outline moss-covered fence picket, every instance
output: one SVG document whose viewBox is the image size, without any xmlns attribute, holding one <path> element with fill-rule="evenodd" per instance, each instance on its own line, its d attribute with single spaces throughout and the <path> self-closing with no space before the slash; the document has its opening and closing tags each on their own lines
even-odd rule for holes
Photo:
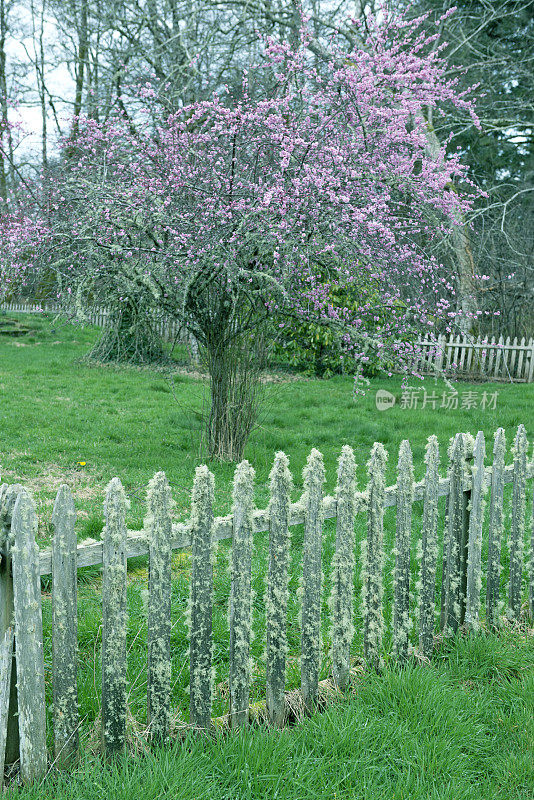
<svg viewBox="0 0 534 800">
<path fill-rule="evenodd" d="M 304 523 L 303 568 L 301 587 L 301 697 L 303 708 L 312 709 L 317 701 L 321 651 L 322 525 L 325 518 L 337 518 L 330 604 L 333 680 L 342 691 L 348 687 L 351 669 L 350 650 L 354 629 L 355 515 L 367 514 L 367 538 L 362 542 L 361 567 L 364 657 L 369 665 L 379 666 L 384 645 L 384 564 L 383 519 L 386 507 L 397 507 L 393 610 L 393 655 L 401 664 L 410 656 L 410 548 L 412 537 L 412 503 L 424 503 L 422 529 L 418 541 L 417 626 L 419 654 L 431 658 L 436 630 L 475 630 L 480 626 L 482 570 L 486 573 L 485 624 L 497 628 L 503 604 L 508 618 L 519 621 L 526 577 L 530 617 L 534 617 L 534 509 L 527 509 L 527 480 L 534 478 L 534 463 L 529 458 L 525 428 L 520 424 L 512 446 L 513 463 L 505 467 L 506 443 L 502 428 L 495 433 L 492 467 L 485 467 L 484 435 L 457 434 L 450 444 L 448 477 L 440 479 L 437 437 L 428 438 L 425 480 L 414 482 L 410 442 L 400 444 L 397 485 L 385 487 L 386 452 L 382 444 L 374 444 L 368 466 L 368 483 L 365 491 L 357 491 L 354 453 L 345 445 L 340 455 L 335 497 L 323 497 L 324 467 L 321 453 L 312 449 L 304 474 L 304 495 L 295 505 L 290 500 L 292 481 L 286 454 L 277 452 L 271 473 L 269 508 L 254 509 L 254 471 L 246 460 L 236 467 L 232 516 L 213 518 L 214 477 L 205 465 L 196 469 L 189 522 L 175 525 L 171 520 L 171 493 L 164 473 L 158 472 L 148 486 L 147 513 L 143 532 L 126 530 L 127 497 L 118 477 L 107 486 L 103 540 L 76 544 L 74 500 L 66 484 L 59 489 L 51 520 L 55 531 L 52 549 L 40 551 L 35 542 L 37 519 L 32 499 L 21 485 L 0 485 L 0 770 L 19 761 L 22 780 L 40 779 L 48 769 L 40 575 L 52 574 L 53 632 L 53 707 L 55 763 L 69 763 L 78 749 L 77 656 L 77 567 L 103 564 L 102 709 L 102 747 L 110 755 L 125 745 L 127 683 L 126 559 L 149 553 L 147 716 L 150 736 L 161 743 L 167 736 L 171 710 L 171 556 L 173 549 L 193 548 L 188 618 L 190 641 L 190 723 L 200 729 L 212 727 L 212 644 L 213 566 L 217 540 L 232 539 L 229 644 L 230 727 L 242 726 L 249 720 L 250 650 L 252 619 L 251 569 L 254 533 L 269 530 L 270 548 L 266 597 L 266 716 L 274 725 L 283 726 L 286 716 L 285 679 L 290 527 Z M 508 597 L 500 599 L 501 539 L 504 527 L 503 491 L 505 483 L 513 483 L 510 520 Z M 442 553 L 438 545 L 438 497 L 447 496 Z M 488 515 L 487 564 L 481 559 L 484 517 Z M 441 571 L 441 614 L 435 612 L 438 566 Z"/>
</svg>

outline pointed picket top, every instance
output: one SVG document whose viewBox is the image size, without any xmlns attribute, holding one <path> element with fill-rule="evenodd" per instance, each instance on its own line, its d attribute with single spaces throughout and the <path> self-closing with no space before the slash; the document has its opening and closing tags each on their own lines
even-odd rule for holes
<svg viewBox="0 0 534 800">
<path fill-rule="evenodd" d="M 20 492 L 24 491 L 24 487 L 20 484 L 11 484 L 6 487 L 0 507 L 0 537 L 4 531 L 3 535 L 9 537 L 9 544 L 13 544 L 13 535 L 8 533 L 11 527 L 13 514 L 17 498 Z"/>
<path fill-rule="evenodd" d="M 171 491 L 165 472 L 159 470 L 149 482 L 147 492 L 147 504 L 148 514 L 145 520 L 144 528 L 148 533 L 150 539 L 153 535 L 154 527 L 159 523 L 167 524 L 168 520 L 168 516 L 174 504 Z"/>
<path fill-rule="evenodd" d="M 120 535 L 120 530 L 123 518 L 130 505 L 123 486 L 119 478 L 115 477 L 111 479 L 106 488 L 104 507 L 104 511 L 106 522 L 106 526 L 113 537 Z"/>
</svg>

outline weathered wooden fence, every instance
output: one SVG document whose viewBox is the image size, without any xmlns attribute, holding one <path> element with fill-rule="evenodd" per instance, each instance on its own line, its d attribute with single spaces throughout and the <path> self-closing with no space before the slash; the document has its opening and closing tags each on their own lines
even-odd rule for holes
<svg viewBox="0 0 534 800">
<path fill-rule="evenodd" d="M 60 303 L 52 301 L 32 302 L 8 302 L 0 304 L 0 309 L 7 312 L 26 313 L 42 313 L 65 314 L 68 318 L 68 313 Z M 179 322 L 157 311 L 148 311 L 153 321 L 154 331 L 166 341 L 187 340 L 187 336 Z M 94 307 L 86 309 L 86 323 L 105 328 L 108 324 L 111 313 L 109 309 L 104 307 Z"/>
<path fill-rule="evenodd" d="M 433 341 L 428 337 L 418 342 L 419 353 L 415 358 L 412 366 L 415 372 L 428 373 L 442 373 L 464 377 L 501 381 L 534 382 L 534 340 L 502 338 L 495 340 L 487 338 L 474 338 L 470 336 L 449 337 L 441 336 Z"/>
<path fill-rule="evenodd" d="M 512 444 L 512 463 L 505 466 L 506 446 L 503 428 L 495 433 L 492 466 L 485 466 L 485 436 L 458 433 L 449 444 L 447 477 L 440 477 L 437 437 L 427 439 L 425 479 L 415 483 L 410 443 L 401 442 L 396 485 L 385 487 L 387 452 L 379 442 L 372 447 L 366 489 L 357 492 L 354 453 L 345 445 L 339 458 L 336 495 L 323 497 L 325 473 L 321 452 L 312 449 L 304 473 L 304 492 L 298 503 L 291 503 L 292 478 L 286 454 L 277 452 L 270 476 L 270 501 L 267 510 L 254 509 L 254 469 L 244 460 L 235 471 L 232 515 L 213 518 L 214 477 L 205 465 L 196 469 L 188 522 L 172 524 L 170 489 L 164 473 L 158 472 L 148 486 L 147 515 L 142 532 L 126 530 L 127 497 L 118 477 L 108 483 L 104 507 L 105 525 L 102 541 L 76 544 L 74 500 L 67 485 L 60 487 L 52 514 L 53 547 L 40 551 L 35 542 L 37 519 L 32 500 L 21 484 L 0 486 L 0 776 L 4 765 L 20 761 L 20 774 L 26 782 L 42 777 L 47 769 L 45 694 L 40 575 L 52 574 L 53 637 L 53 710 L 55 761 L 69 763 L 78 749 L 77 656 L 77 568 L 102 563 L 102 747 L 108 755 L 121 750 L 125 745 L 127 685 L 126 598 L 127 558 L 149 554 L 147 715 L 150 737 L 161 742 L 168 736 L 171 705 L 171 550 L 192 548 L 189 609 L 190 667 L 190 723 L 198 729 L 211 728 L 213 679 L 212 660 L 213 558 L 217 540 L 231 539 L 231 586 L 229 602 L 229 726 L 238 727 L 248 723 L 251 676 L 252 597 L 251 580 L 254 534 L 269 531 L 269 556 L 266 599 L 266 713 L 272 724 L 283 726 L 287 714 L 286 677 L 290 527 L 304 524 L 301 594 L 301 690 L 303 706 L 311 710 L 317 703 L 321 653 L 320 638 L 323 583 L 322 530 L 324 519 L 337 519 L 329 614 L 333 679 L 341 691 L 348 687 L 351 670 L 351 646 L 355 631 L 355 517 L 365 514 L 367 534 L 362 543 L 360 572 L 363 654 L 369 667 L 379 667 L 384 653 L 384 511 L 396 506 L 392 625 L 393 657 L 402 664 L 415 652 L 430 659 L 436 631 L 478 630 L 482 623 L 495 630 L 506 616 L 512 622 L 520 622 L 526 582 L 530 617 L 534 617 L 534 509 L 527 505 L 527 482 L 534 477 L 525 428 L 520 424 Z M 504 486 L 513 484 L 508 540 L 509 570 L 507 598 L 501 598 L 501 543 L 505 533 Z M 413 536 L 412 505 L 423 502 L 422 529 Z M 418 582 L 411 586 L 410 556 L 414 538 L 417 542 Z M 442 549 L 438 532 L 440 497 L 446 497 Z M 415 588 L 417 600 L 414 632 L 410 598 Z M 487 592 L 482 599 L 483 573 Z M 440 577 L 441 597 L 435 597 Z"/>
</svg>

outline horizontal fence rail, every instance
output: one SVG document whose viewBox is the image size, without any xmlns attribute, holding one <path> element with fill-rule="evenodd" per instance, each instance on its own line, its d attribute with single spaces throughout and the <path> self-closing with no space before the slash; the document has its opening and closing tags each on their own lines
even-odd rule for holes
<svg viewBox="0 0 534 800">
<path fill-rule="evenodd" d="M 214 560 L 218 540 L 231 538 L 228 659 L 229 711 L 218 723 L 233 728 L 249 723 L 250 707 L 254 533 L 269 532 L 269 557 L 265 580 L 265 719 L 277 727 L 285 724 L 292 707 L 286 687 L 291 528 L 303 524 L 302 569 L 298 599 L 300 610 L 300 707 L 307 712 L 317 707 L 320 696 L 321 639 L 325 569 L 331 570 L 328 624 L 332 663 L 331 688 L 344 692 L 352 678 L 351 649 L 357 622 L 361 627 L 364 660 L 369 669 L 382 667 L 387 629 L 391 623 L 391 658 L 402 664 L 414 655 L 426 661 L 432 657 L 436 632 L 452 635 L 459 630 L 497 629 L 506 620 L 515 625 L 534 618 L 534 504 L 529 491 L 534 465 L 524 425 L 518 427 L 511 450 L 513 464 L 505 465 L 506 443 L 503 428 L 495 432 L 492 464 L 488 467 L 484 436 L 459 433 L 450 441 L 447 477 L 439 477 L 439 446 L 435 436 L 428 437 L 424 479 L 415 483 L 410 442 L 401 442 L 395 486 L 384 486 L 388 454 L 382 444 L 375 442 L 367 468 L 367 486 L 358 491 L 353 450 L 345 444 L 340 455 L 335 496 L 322 497 L 325 474 L 322 454 L 313 448 L 304 471 L 304 492 L 298 503 L 291 503 L 292 478 L 286 454 L 277 452 L 270 476 L 270 502 L 265 510 L 254 509 L 254 469 L 246 460 L 237 466 L 234 479 L 232 515 L 213 516 L 214 476 L 205 465 L 195 469 L 189 521 L 173 525 L 171 492 L 164 473 L 158 472 L 149 484 L 143 531 L 126 530 L 127 496 L 119 478 L 112 478 L 106 489 L 102 541 L 76 542 L 74 501 L 68 485 L 59 488 L 51 520 L 54 532 L 51 548 L 40 551 L 35 542 L 37 519 L 33 501 L 21 484 L 0 484 L 0 764 L 17 765 L 25 782 L 41 779 L 48 768 L 45 678 L 40 575 L 52 574 L 52 663 L 54 760 L 66 766 L 75 758 L 79 745 L 77 622 L 77 569 L 102 563 L 101 744 L 104 753 L 111 756 L 125 748 L 128 711 L 127 559 L 148 554 L 147 609 L 147 736 L 160 744 L 169 738 L 171 707 L 171 621 L 172 549 L 191 548 L 191 576 L 186 617 L 189 631 L 189 729 L 211 730 L 214 681 Z M 330 565 L 322 564 L 323 522 L 336 518 L 335 552 Z M 384 513 L 397 507 L 393 553 L 384 551 Z M 385 570 L 394 555 L 392 609 L 385 594 Z M 502 546 L 505 537 L 510 560 L 506 586 L 501 585 Z M 365 531 L 359 554 L 355 545 L 355 520 L 364 514 Z M 422 500 L 421 530 L 413 530 L 412 505 Z M 504 514 L 505 484 L 511 484 L 510 515 Z M 361 596 L 355 595 L 355 566 L 360 568 Z M 415 577 L 410 563 L 414 538 L 417 544 Z M 439 498 L 445 497 L 445 513 L 440 520 Z"/>
</svg>

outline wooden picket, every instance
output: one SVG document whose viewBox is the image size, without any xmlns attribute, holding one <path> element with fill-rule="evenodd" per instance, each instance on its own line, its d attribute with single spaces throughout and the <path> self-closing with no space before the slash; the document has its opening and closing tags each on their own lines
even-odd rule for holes
<svg viewBox="0 0 534 800">
<path fill-rule="evenodd" d="M 39 575 L 52 571 L 54 732 L 55 759 L 63 764 L 73 760 L 78 746 L 76 595 L 76 569 L 88 563 L 102 563 L 102 747 L 108 756 L 119 752 L 125 745 L 127 674 L 126 558 L 148 552 L 147 733 L 153 741 L 164 742 L 171 730 L 171 552 L 177 548 L 192 547 L 189 611 L 190 726 L 205 730 L 212 728 L 213 656 L 213 565 L 217 540 L 231 538 L 231 588 L 228 602 L 229 642 L 229 728 L 247 725 L 250 712 L 252 617 L 252 570 L 254 534 L 269 530 L 269 562 L 266 592 L 266 716 L 272 724 L 283 725 L 289 714 L 285 689 L 290 526 L 304 524 L 303 571 L 301 586 L 301 702 L 306 710 L 317 706 L 322 647 L 322 561 L 323 520 L 336 518 L 335 553 L 330 567 L 332 574 L 329 625 L 334 683 L 343 691 L 349 687 L 355 619 L 361 617 L 364 655 L 369 668 L 380 667 L 385 645 L 384 569 L 391 559 L 384 551 L 384 509 L 396 506 L 392 629 L 393 655 L 403 664 L 416 651 L 431 659 L 437 621 L 447 634 L 481 627 L 480 611 L 485 578 L 485 625 L 496 629 L 502 620 L 499 598 L 504 485 L 512 483 L 508 617 L 515 623 L 521 621 L 525 564 L 531 560 L 526 584 L 530 615 L 534 616 L 534 534 L 527 535 L 527 485 L 534 477 L 524 425 L 519 427 L 513 444 L 513 464 L 506 466 L 504 430 L 496 431 L 492 468 L 486 467 L 484 435 L 457 434 L 450 446 L 448 478 L 440 478 L 437 437 L 427 440 L 425 479 L 414 483 L 412 451 L 407 440 L 400 445 L 396 485 L 385 487 L 386 450 L 379 442 L 372 448 L 366 488 L 357 492 L 353 450 L 344 445 L 339 462 L 335 497 L 322 497 L 325 472 L 321 453 L 312 449 L 304 473 L 304 494 L 296 504 L 290 502 L 292 484 L 287 455 L 277 452 L 272 470 L 269 509 L 254 510 L 254 469 L 245 461 L 235 471 L 232 515 L 213 518 L 214 475 L 204 466 L 196 469 L 189 521 L 178 525 L 171 522 L 171 492 L 164 473 L 157 473 L 149 485 L 144 531 L 132 533 L 126 530 L 127 497 L 118 477 L 107 485 L 103 542 L 76 545 L 74 502 L 66 484 L 59 489 L 53 512 L 54 539 L 52 549 L 39 554 L 35 543 L 36 517 L 31 498 L 20 485 L 0 486 L 0 756 L 10 768 L 20 757 L 21 775 L 26 782 L 41 778 L 47 770 L 45 690 Z M 411 635 L 410 586 L 411 578 L 412 504 L 424 501 L 422 535 L 417 545 L 417 628 Z M 436 620 L 439 496 L 446 498 L 448 522 L 444 532 L 441 614 Z M 362 512 L 367 515 L 367 533 L 362 543 L 361 600 L 355 598 L 355 517 Z M 482 561 L 486 491 L 491 490 L 487 562 Z"/>
</svg>

